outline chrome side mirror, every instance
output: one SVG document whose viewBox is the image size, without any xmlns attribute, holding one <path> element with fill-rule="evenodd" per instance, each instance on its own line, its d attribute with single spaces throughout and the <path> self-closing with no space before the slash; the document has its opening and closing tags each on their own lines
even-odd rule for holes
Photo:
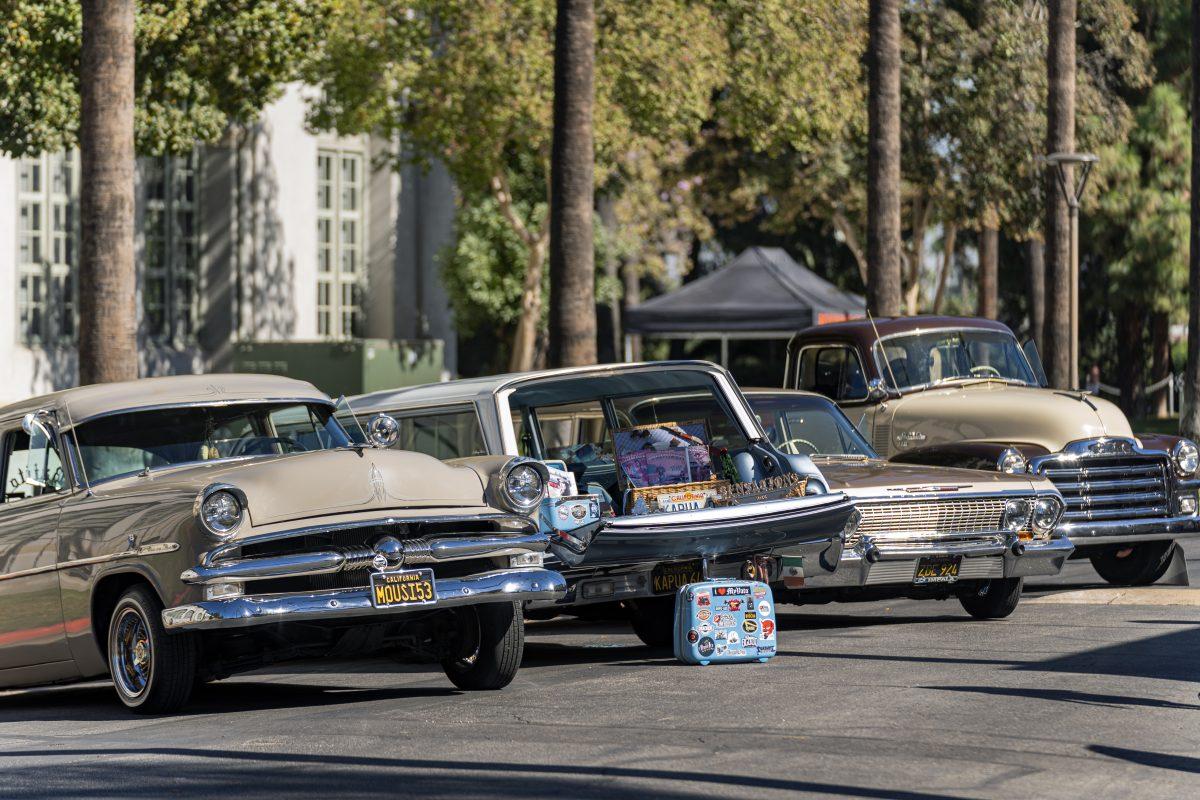
<svg viewBox="0 0 1200 800">
<path fill-rule="evenodd" d="M 868 381 L 868 399 L 875 401 L 879 401 L 888 398 L 888 392 L 882 379 L 875 376 Z"/>
<path fill-rule="evenodd" d="M 386 414 L 380 413 L 371 419 L 367 425 L 367 434 L 371 442 L 377 447 L 388 448 L 395 444 L 400 435 L 400 424 L 395 418 Z"/>
</svg>

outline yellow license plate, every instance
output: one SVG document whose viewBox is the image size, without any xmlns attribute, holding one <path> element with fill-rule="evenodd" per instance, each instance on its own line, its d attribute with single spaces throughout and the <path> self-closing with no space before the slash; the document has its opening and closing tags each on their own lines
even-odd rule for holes
<svg viewBox="0 0 1200 800">
<path fill-rule="evenodd" d="M 961 556 L 922 557 L 918 562 L 913 584 L 951 583 L 958 580 L 961 563 Z"/>
<path fill-rule="evenodd" d="M 371 577 L 371 599 L 375 608 L 390 608 L 402 606 L 434 604 L 437 600 L 432 569 L 419 570 L 373 573 Z"/>
</svg>

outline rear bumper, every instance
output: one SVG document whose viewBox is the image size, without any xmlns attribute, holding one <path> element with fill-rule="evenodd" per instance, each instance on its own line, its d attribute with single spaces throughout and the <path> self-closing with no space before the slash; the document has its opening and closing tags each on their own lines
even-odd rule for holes
<svg viewBox="0 0 1200 800">
<path fill-rule="evenodd" d="M 649 566 L 661 562 L 770 552 L 779 548 L 819 544 L 826 547 L 833 539 L 840 542 L 843 529 L 854 512 L 852 502 L 843 494 L 838 493 L 695 511 L 620 517 L 606 521 L 591 543 L 579 567 Z"/>
<path fill-rule="evenodd" d="M 1048 540 L 1023 542 L 1024 551 L 1018 556 L 1013 549 L 1014 540 L 1008 535 L 998 535 L 987 541 L 942 542 L 925 545 L 892 545 L 867 538 L 855 548 L 845 551 L 833 570 L 824 569 L 821 564 L 804 560 L 798 571 L 791 556 L 784 562 L 783 579 L 788 587 L 799 590 L 894 585 L 912 585 L 918 562 L 923 557 L 962 556 L 959 580 L 1014 578 L 1021 577 L 1058 575 L 1075 546 L 1066 538 L 1057 534 Z M 873 562 L 866 555 L 873 550 L 876 558 Z M 803 580 L 803 586 L 796 585 L 801 576 Z"/>
<path fill-rule="evenodd" d="M 1190 515 L 1173 517 L 1131 520 L 1080 521 L 1061 522 L 1057 529 L 1071 539 L 1077 546 L 1106 545 L 1195 538 L 1200 535 L 1200 516 Z"/>
<path fill-rule="evenodd" d="M 374 607 L 369 590 L 364 588 L 297 594 L 237 597 L 232 599 L 199 602 L 165 609 L 161 614 L 166 630 L 202 630 L 236 628 L 282 622 L 362 618 L 365 622 L 371 617 L 388 618 L 458 606 L 503 602 L 519 602 L 557 599 L 565 593 L 567 583 L 559 573 L 545 569 L 529 568 L 501 570 L 460 578 L 434 580 L 437 603 L 380 609 Z"/>
</svg>

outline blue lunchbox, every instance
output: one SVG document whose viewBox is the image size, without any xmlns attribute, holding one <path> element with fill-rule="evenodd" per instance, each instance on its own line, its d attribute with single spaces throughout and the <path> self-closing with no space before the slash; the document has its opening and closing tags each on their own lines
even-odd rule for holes
<svg viewBox="0 0 1200 800">
<path fill-rule="evenodd" d="M 674 651 L 677 658 L 688 664 L 728 663 L 757 661 L 765 662 L 777 653 L 776 619 L 772 593 L 767 584 L 758 581 L 726 579 L 687 584 L 678 590 L 675 607 L 675 632 Z"/>
</svg>

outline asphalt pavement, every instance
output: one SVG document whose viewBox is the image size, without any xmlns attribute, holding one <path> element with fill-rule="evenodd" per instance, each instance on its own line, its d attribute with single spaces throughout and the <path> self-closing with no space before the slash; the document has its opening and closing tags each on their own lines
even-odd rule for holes
<svg viewBox="0 0 1200 800">
<path fill-rule="evenodd" d="M 0 693 L 0 797 L 366 797 L 785 797 L 835 795 L 863 798 L 1172 798 L 1200 797 L 1200 550 L 1194 546 L 1188 563 L 1192 587 L 1155 587 L 1115 595 L 1084 562 L 1071 562 L 1064 576 L 1033 587 L 1013 616 L 1001 622 L 973 622 L 955 602 L 897 602 L 780 608 L 780 655 L 768 664 L 692 667 L 641 646 L 624 625 L 561 620 L 530 624 L 524 667 L 511 687 L 495 693 L 458 693 L 436 668 L 396 667 L 388 659 L 294 664 L 254 673 L 207 686 L 184 716 L 144 719 L 127 715 L 104 684 Z"/>
</svg>

